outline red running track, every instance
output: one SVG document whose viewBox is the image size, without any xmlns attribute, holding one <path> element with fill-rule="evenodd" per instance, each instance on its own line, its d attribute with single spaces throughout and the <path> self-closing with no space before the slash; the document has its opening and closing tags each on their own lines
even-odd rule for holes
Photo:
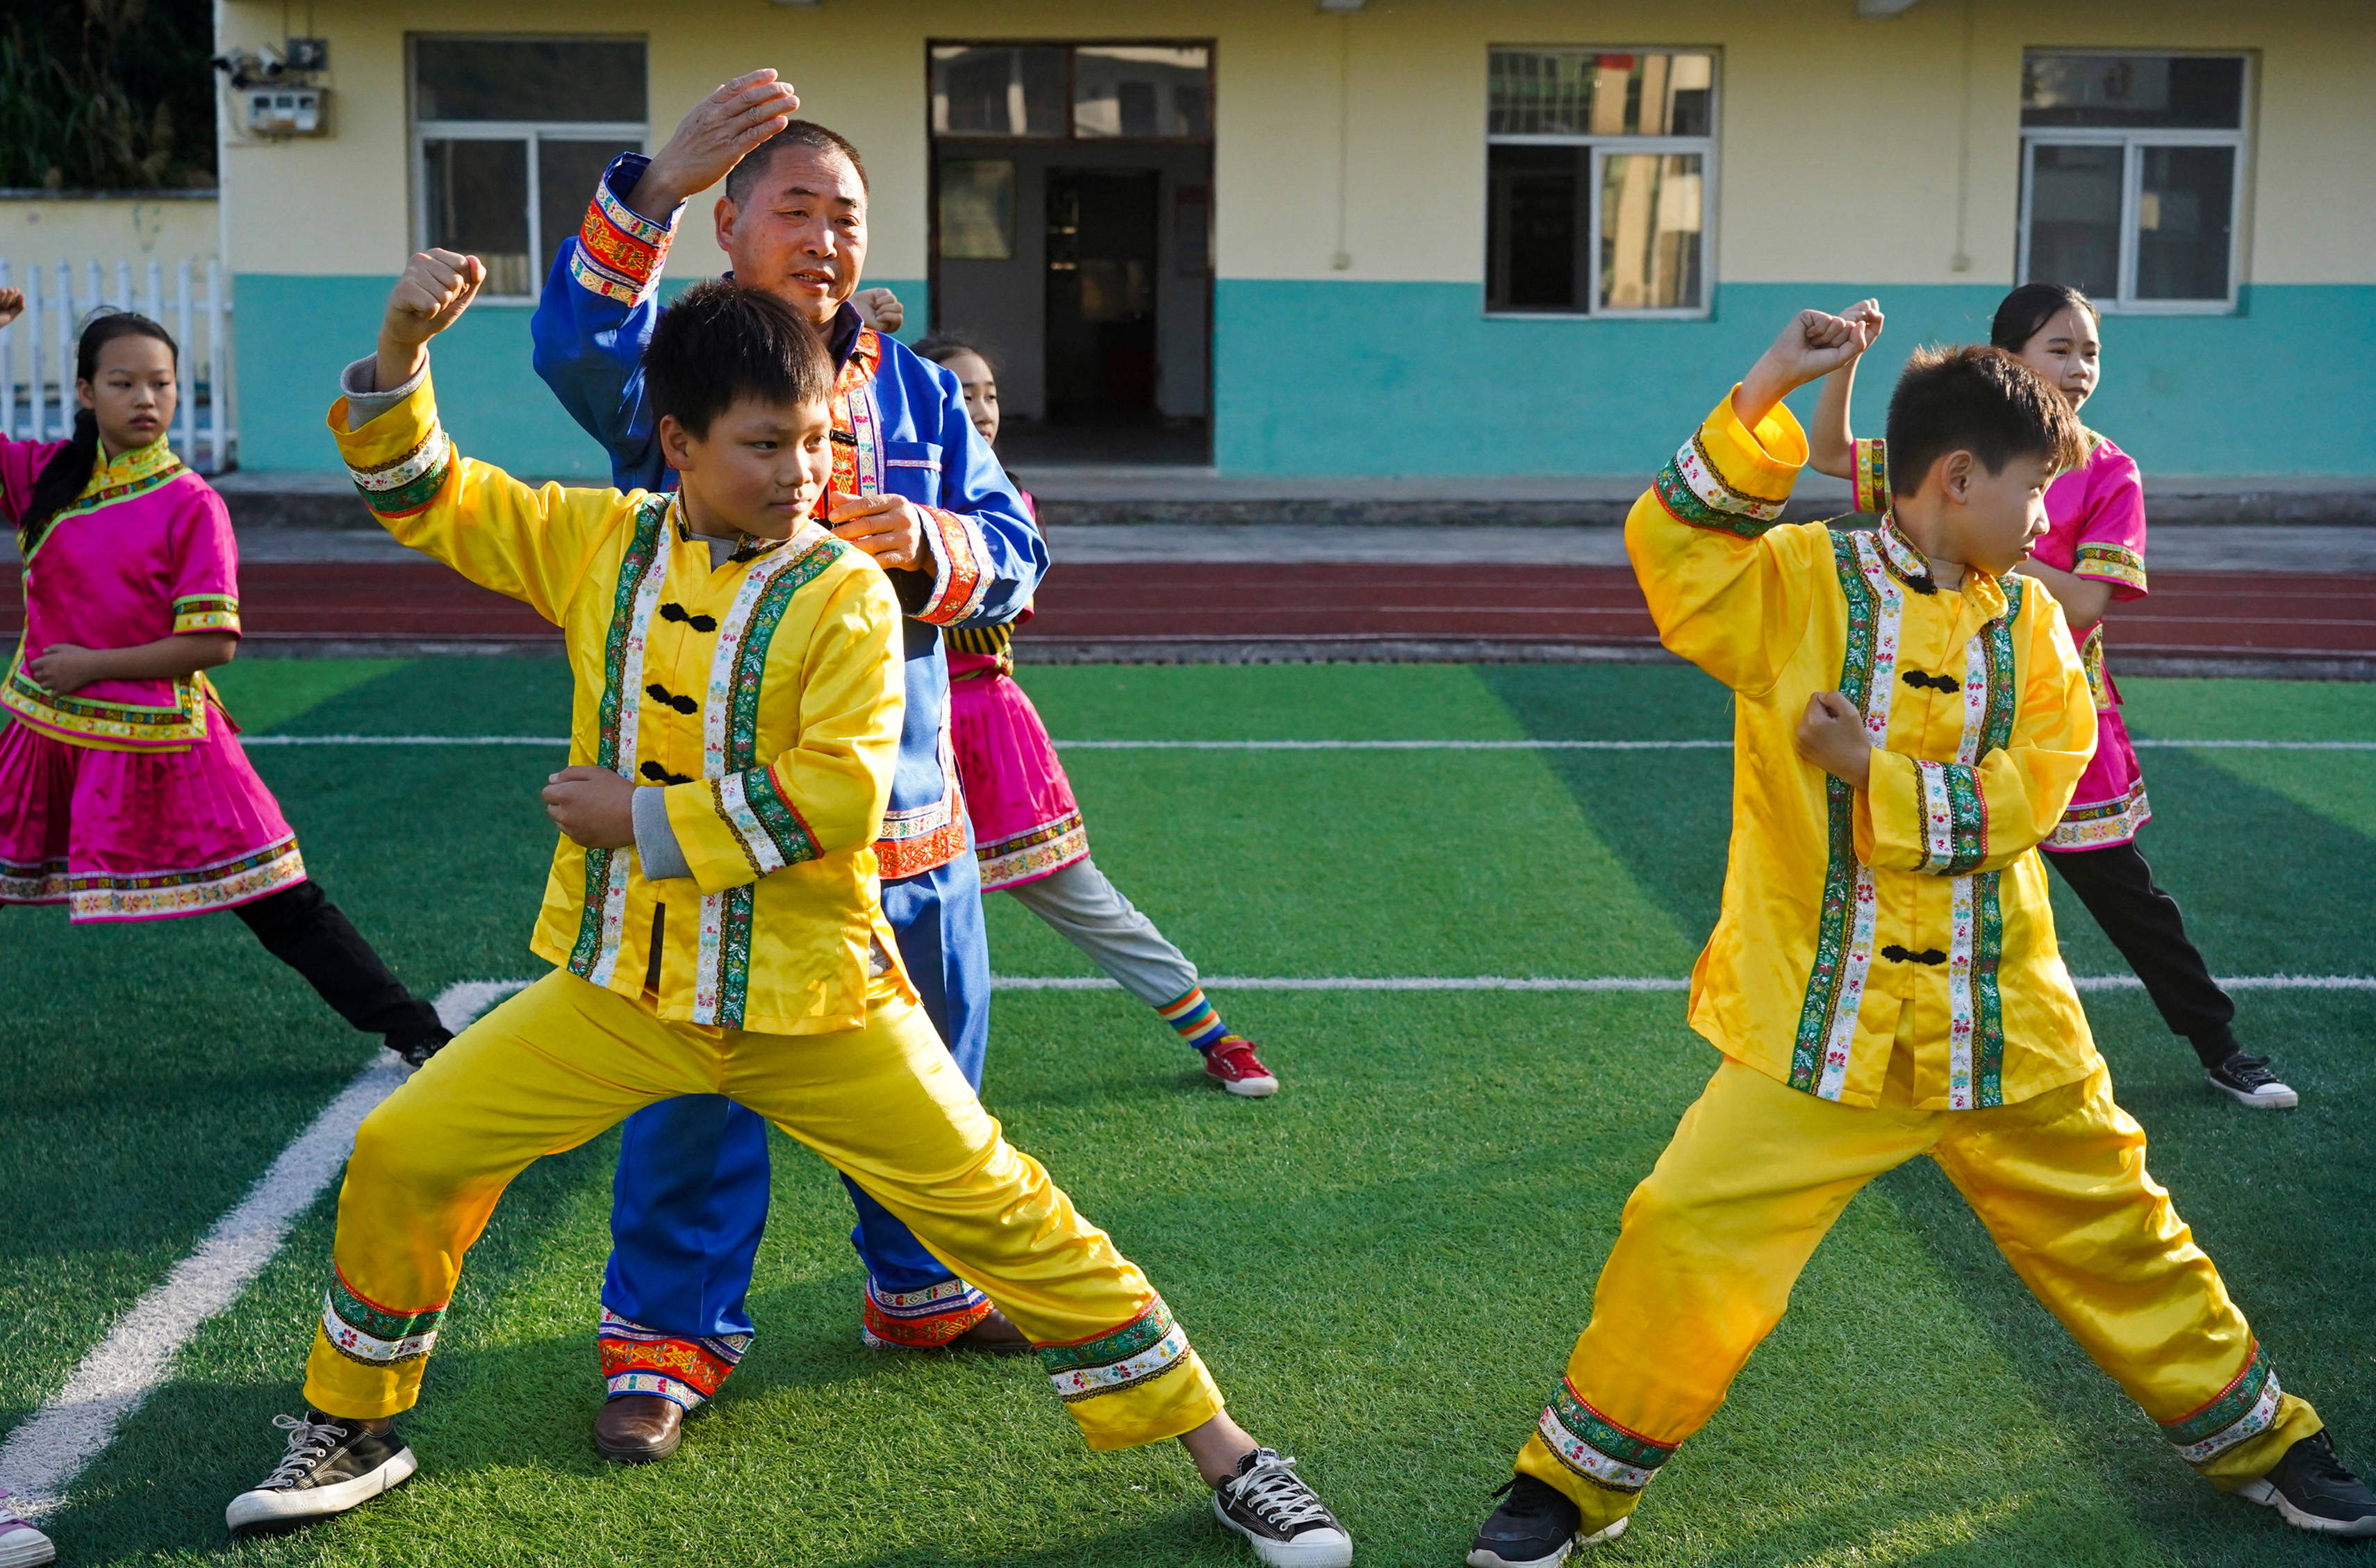
<svg viewBox="0 0 2376 1568">
<path fill-rule="evenodd" d="M 1154 640 L 1385 639 L 1648 647 L 1656 637 L 1630 570 L 1620 567 L 1379 564 L 1131 563 L 1059 566 L 1039 596 L 1039 615 L 1025 636 L 1119 645 Z M 426 562 L 255 564 L 242 569 L 243 614 L 249 636 L 280 645 L 396 639 L 436 642 L 544 641 L 558 635 L 523 605 L 471 585 L 443 566 Z M 2321 658 L 2376 656 L 2376 576 L 2156 573 L 2152 598 L 2120 611 L 2113 628 L 2114 651 L 2200 657 Z M 14 567 L 0 567 L 0 632 L 14 634 L 21 624 Z"/>
</svg>

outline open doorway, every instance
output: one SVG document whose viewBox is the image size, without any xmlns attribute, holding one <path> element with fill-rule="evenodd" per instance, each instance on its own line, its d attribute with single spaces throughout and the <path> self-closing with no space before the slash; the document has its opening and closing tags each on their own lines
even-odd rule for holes
<svg viewBox="0 0 2376 1568">
<path fill-rule="evenodd" d="M 1004 454 L 1011 463 L 1202 464 L 1210 461 L 1211 258 L 1211 44 L 1165 42 L 935 42 L 928 45 L 933 183 L 931 307 L 934 329 L 958 332 L 988 350 L 1000 370 Z"/>
</svg>

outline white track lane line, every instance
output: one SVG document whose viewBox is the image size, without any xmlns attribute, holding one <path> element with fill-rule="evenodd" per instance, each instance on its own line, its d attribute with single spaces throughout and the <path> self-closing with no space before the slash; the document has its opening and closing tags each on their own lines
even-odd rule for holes
<svg viewBox="0 0 2376 1568">
<path fill-rule="evenodd" d="M 1511 739 L 1289 740 L 1054 740 L 1059 750 L 1322 751 L 1613 751 L 1730 750 L 1731 741 L 1714 739 L 1595 740 Z M 323 734 L 319 735 L 243 735 L 243 746 L 522 746 L 566 749 L 566 737 Z M 2135 747 L 2164 749 L 2376 752 L 2376 741 L 2293 741 L 2246 739 L 2133 739 Z"/>
<path fill-rule="evenodd" d="M 1493 977 L 1214 977 L 1203 978 L 1201 986 L 1211 991 L 1329 992 L 1674 992 L 1689 990 L 1688 979 L 1662 977 L 1526 978 Z M 2376 991 L 2376 976 L 2278 976 L 2218 977 L 2217 983 L 2228 990 L 2279 990 Z M 994 991 L 1087 991 L 1120 989 L 1119 982 L 1108 977 L 992 977 Z M 2074 986 L 2082 992 L 2140 989 L 2144 983 L 2132 975 L 2073 977 Z"/>
<path fill-rule="evenodd" d="M 150 1391 L 169 1375 L 175 1355 L 202 1324 L 230 1306 L 279 1251 L 290 1229 L 341 1171 L 362 1120 L 412 1072 L 393 1053 L 382 1051 L 281 1154 L 245 1196 L 162 1281 L 141 1297 L 73 1371 L 63 1388 L 13 1431 L 0 1448 L 0 1486 L 18 1510 L 33 1519 L 54 1508 L 84 1468 L 108 1446 L 121 1422 L 138 1409 Z M 455 1032 L 526 981 L 467 981 L 449 987 L 434 1003 L 443 1022 Z"/>
</svg>

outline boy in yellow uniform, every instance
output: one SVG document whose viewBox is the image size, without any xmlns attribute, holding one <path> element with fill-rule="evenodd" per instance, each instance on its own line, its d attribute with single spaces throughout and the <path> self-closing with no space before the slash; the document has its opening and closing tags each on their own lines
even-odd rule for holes
<svg viewBox="0 0 2376 1568">
<path fill-rule="evenodd" d="M 2376 1535 L 2376 1497 L 2339 1465 L 2311 1407 L 2286 1391 L 2213 1267 L 2144 1168 L 2143 1130 L 2119 1108 L 2056 944 L 2037 846 L 2061 815 L 2095 743 L 2095 715 L 2081 665 L 2055 600 L 2009 573 L 2045 529 L 2044 486 L 2080 456 L 2079 428 L 2054 390 L 2014 358 L 1990 348 L 1917 353 L 1892 399 L 1887 434 L 1906 487 L 1877 533 L 1775 526 L 1808 447 L 1781 398 L 1861 349 L 1858 325 L 1812 310 L 1798 316 L 1634 505 L 1627 546 L 1664 642 L 1736 693 L 1734 825 L 1720 919 L 1693 976 L 1690 1021 L 1726 1057 L 1631 1201 L 1569 1366 L 1467 1561 L 1475 1568 L 1544 1568 L 1622 1532 L 1644 1489 L 1680 1444 L 1710 1419 L 1755 1345 L 1778 1323 L 1801 1266 L 1856 1192 L 1879 1174 L 1924 1153 L 1942 1165 L 2031 1289 L 2215 1485 L 2279 1509 L 2294 1526 L 2342 1535 Z"/>
<path fill-rule="evenodd" d="M 478 259 L 436 251 L 415 255 L 391 298 L 375 359 L 351 365 L 329 422 L 362 494 L 398 539 L 525 601 L 563 628 L 576 683 L 570 765 L 543 793 L 562 834 L 531 946 L 557 968 L 467 1030 L 364 1121 L 344 1179 L 326 1306 L 282 1464 L 228 1509 L 233 1529 L 341 1513 L 403 1481 L 416 1466 L 388 1420 L 412 1405 L 461 1264 L 506 1183 L 536 1158 L 580 1145 L 643 1106 L 680 1094 L 721 1094 L 761 1112 L 853 1179 L 1025 1329 L 1090 1445 L 1111 1449 L 1179 1437 L 1216 1491 L 1215 1512 L 1272 1564 L 1349 1563 L 1350 1539 L 1285 1461 L 1238 1429 L 1195 1351 L 1146 1278 L 987 1115 L 925 1018 L 878 904 L 874 861 L 903 716 L 899 602 L 885 574 L 810 518 L 831 476 L 831 367 L 815 332 L 773 296 L 724 282 L 697 287 L 661 317 L 644 361 L 664 449 L 682 480 L 676 495 L 528 486 L 456 452 L 437 420 L 424 345 L 464 311 L 485 274 Z"/>
</svg>

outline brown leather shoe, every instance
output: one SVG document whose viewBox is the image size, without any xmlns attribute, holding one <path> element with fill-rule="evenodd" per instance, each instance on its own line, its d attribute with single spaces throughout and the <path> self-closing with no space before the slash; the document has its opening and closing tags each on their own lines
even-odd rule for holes
<svg viewBox="0 0 2376 1568">
<path fill-rule="evenodd" d="M 605 1457 L 625 1464 L 642 1464 L 666 1459 L 679 1450 L 684 1410 L 673 1401 L 655 1395 L 623 1395 L 606 1401 L 593 1425 L 594 1444 Z"/>
<path fill-rule="evenodd" d="M 1021 1355 L 1033 1353 L 1035 1348 L 1028 1337 L 993 1305 L 985 1318 L 950 1341 L 948 1348 L 1002 1355 Z"/>
</svg>

